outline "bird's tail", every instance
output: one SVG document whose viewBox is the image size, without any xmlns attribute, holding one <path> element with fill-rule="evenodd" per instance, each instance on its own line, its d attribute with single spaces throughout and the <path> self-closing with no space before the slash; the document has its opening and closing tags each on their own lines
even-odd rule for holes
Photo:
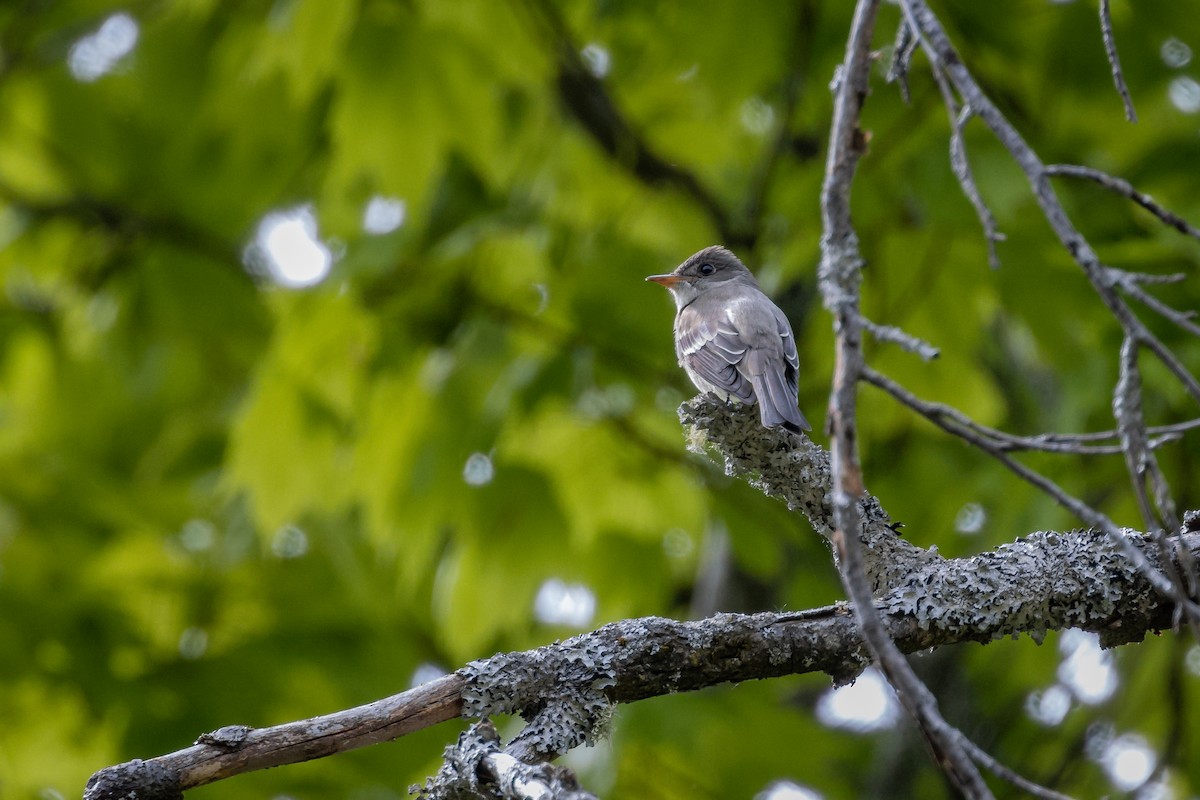
<svg viewBox="0 0 1200 800">
<path fill-rule="evenodd" d="M 757 375 L 750 376 L 753 384 L 755 397 L 759 405 L 762 424 L 769 428 L 782 426 L 795 432 L 810 431 L 812 427 L 798 407 L 797 392 L 786 383 L 782 370 L 767 368 Z"/>
</svg>

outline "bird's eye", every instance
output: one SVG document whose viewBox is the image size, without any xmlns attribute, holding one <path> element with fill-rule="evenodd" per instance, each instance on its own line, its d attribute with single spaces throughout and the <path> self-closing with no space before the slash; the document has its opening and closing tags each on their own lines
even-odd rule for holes
<svg viewBox="0 0 1200 800">
<path fill-rule="evenodd" d="M 708 276 L 713 274 L 716 270 L 716 269 L 712 264 L 708 263 L 703 263 L 699 266 L 698 270 L 701 275 Z"/>
</svg>

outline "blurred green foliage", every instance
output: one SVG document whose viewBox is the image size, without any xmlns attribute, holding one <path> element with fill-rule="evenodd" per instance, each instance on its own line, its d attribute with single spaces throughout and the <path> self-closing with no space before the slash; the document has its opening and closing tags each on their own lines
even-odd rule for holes
<svg viewBox="0 0 1200 800">
<path fill-rule="evenodd" d="M 0 705 L 0 798 L 73 797 L 98 767 L 186 747 L 199 733 L 227 724 L 267 725 L 323 713 L 406 689 L 421 664 L 448 670 L 500 650 L 537 646 L 580 629 L 534 616 L 538 588 L 551 578 L 591 588 L 597 605 L 588 627 L 625 616 L 815 606 L 841 596 L 825 545 L 796 517 L 686 451 L 673 408 L 692 391 L 673 362 L 668 297 L 640 280 L 719 240 L 736 247 L 791 316 L 802 345 L 802 407 L 819 428 L 832 364 L 830 324 L 814 291 L 829 81 L 843 49 L 850 4 L 516 0 L 66 1 L 0 6 Z M 855 215 L 867 260 L 864 306 L 874 321 L 901 326 L 943 349 L 936 363 L 872 343 L 870 362 L 926 398 L 949 402 L 984 423 L 1022 432 L 1109 429 L 1120 332 L 1049 231 L 1014 166 L 977 122 L 967 128 L 971 165 L 1005 234 L 999 271 L 988 270 L 979 223 L 948 168 L 946 115 L 921 55 L 913 63 L 911 105 L 881 79 L 899 12 L 885 6 L 877 39 L 884 52 L 864 120 L 872 141 L 855 187 Z M 1198 118 L 1181 103 L 1200 70 L 1162 57 L 1166 43 L 1200 49 L 1200 17 L 1166 0 L 1115 5 L 1117 39 L 1141 123 L 1123 122 L 1091 4 L 1023 0 L 1015 4 L 960 3 L 941 11 L 968 64 L 1046 161 L 1080 162 L 1119 174 L 1192 221 L 1200 220 Z M 567 757 L 591 787 L 615 798 L 751 797 L 775 779 L 788 778 L 827 797 L 936 796 L 946 791 L 909 728 L 866 735 L 824 728 L 812 711 L 827 681 L 807 676 L 646 702 L 617 712 L 611 741 Z M 1040 727 L 1021 711 L 1027 694 L 1054 684 L 1059 651 L 1026 639 L 952 649 L 918 660 L 950 719 L 1016 769 L 1087 797 L 1112 789 L 1083 746 L 1097 724 L 1142 734 L 1168 759 L 1175 788 L 1200 780 L 1200 738 L 1173 685 L 1197 689 L 1172 636 L 1118 652 L 1123 684 L 1109 704 L 1075 707 L 1058 727 Z M 963 555 L 1074 520 L 981 455 L 939 434 L 868 387 L 862 391 L 862 445 L 868 483 L 916 543 Z M 236 778 L 195 797 L 395 798 L 432 771 L 457 729 L 451 724 L 363 752 Z M 1099 188 L 1056 183 L 1082 229 L 1111 265 L 1190 278 L 1158 293 L 1180 309 L 1197 306 L 1200 247 Z M 306 207 L 333 258 L 332 273 L 308 289 L 276 285 L 252 247 L 265 215 Z M 1030 458 L 1029 462 L 1125 524 L 1140 525 L 1120 459 Z M 583 87 L 606 92 L 636 138 L 607 145 L 573 113 Z M 1147 361 L 1147 415 L 1158 424 L 1195 415 L 1179 385 Z M 1162 455 L 1183 507 L 1198 506 L 1194 434 Z M 733 564 L 727 593 L 697 599 L 697 577 L 727 538 Z M 137 39 L 115 63 L 97 63 L 97 31 L 119 40 L 114 14 Z M 403 223 L 383 233 L 363 229 L 371 199 L 390 198 Z M 1200 369 L 1200 343 L 1149 317 L 1186 364 Z M 957 534 L 954 520 L 972 502 L 986 515 L 976 536 Z"/>
</svg>

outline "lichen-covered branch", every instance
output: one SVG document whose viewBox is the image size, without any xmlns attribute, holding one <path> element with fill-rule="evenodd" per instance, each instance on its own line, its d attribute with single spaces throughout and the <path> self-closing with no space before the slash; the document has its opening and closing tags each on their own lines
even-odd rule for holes
<svg viewBox="0 0 1200 800">
<path fill-rule="evenodd" d="M 461 734 L 456 744 L 446 748 L 442 768 L 421 787 L 411 787 L 410 792 L 417 793 L 422 800 L 471 800 L 476 797 L 496 800 L 596 800 L 595 796 L 581 789 L 575 777 L 569 770 L 547 764 L 525 764 L 503 751 L 499 735 L 490 721 L 485 719 L 473 725 Z"/>
<path fill-rule="evenodd" d="M 1199 403 L 1200 383 L 1169 348 L 1135 315 L 1117 289 L 1129 290 L 1123 272 L 1106 267 L 1064 209 L 1048 179 L 1052 173 L 1006 117 L 987 96 L 955 50 L 938 18 L 923 0 L 902 0 L 906 26 L 911 27 L 929 58 L 938 81 L 948 81 L 960 98 L 991 130 L 1025 174 L 1033 194 L 1052 229 L 1084 273 L 1102 301 L 1123 329 L 1132 360 L 1140 347 L 1154 354 Z M 1118 526 L 1104 513 L 1067 494 L 1048 479 L 991 448 L 992 455 L 1043 490 L 1082 519 L 1086 524 L 1103 529 L 1120 545 L 1124 546 Z M 1189 596 L 1189 589 L 1181 582 L 1146 569 L 1146 575 L 1162 592 L 1176 601 L 1200 631 L 1200 610 Z M 1140 407 L 1140 384 L 1128 382 L 1116 410 Z M 1123 84 L 1107 24 L 1107 5 L 1102 8 L 1102 22 L 1119 90 Z M 1185 316 L 1150 298 L 1150 306 L 1193 333 Z M 1131 443 L 1129 424 L 1133 418 L 1128 415 L 1124 422 L 1117 420 L 1123 447 Z M 1138 413 L 1136 420 L 1139 442 L 1147 437 L 1145 423 Z M 1126 549 L 1131 561 L 1138 563 L 1138 553 Z"/>
<path fill-rule="evenodd" d="M 504 751 L 521 762 L 540 761 L 596 738 L 615 705 L 725 683 L 821 671 L 840 684 L 852 680 L 870 660 L 849 606 L 839 605 L 805 611 L 747 615 L 723 614 L 691 623 L 659 618 L 624 620 L 568 640 L 529 651 L 502 654 L 470 663 L 456 673 L 369 705 L 268 728 L 229 726 L 202 736 L 192 747 L 148 760 L 137 760 L 101 770 L 89 782 L 84 800 L 175 800 L 184 790 L 255 770 L 304 761 L 395 738 L 461 716 L 478 717 L 517 712 L 536 722 Z M 1038 532 L 971 558 L 930 561 L 874 601 L 888 635 L 900 650 L 908 653 L 965 642 L 988 642 L 1024 632 L 1039 640 L 1047 631 L 1070 627 L 1097 632 L 1106 647 L 1140 640 L 1148 633 L 1171 626 L 1173 609 L 1100 531 Z M 1200 551 L 1200 515 L 1191 513 L 1179 542 L 1194 558 Z M 1129 530 L 1123 534 L 1157 569 L 1162 566 L 1158 549 L 1147 537 Z"/>
<path fill-rule="evenodd" d="M 901 403 L 925 417 L 944 430 L 969 442 L 990 455 L 1015 474 L 1039 489 L 1082 519 L 1100 521 L 1095 526 L 1109 534 L 1131 562 L 1143 571 L 1146 577 L 1157 590 L 1181 603 L 1195 605 L 1187 596 L 1180 597 L 1170 579 L 1152 566 L 1137 549 L 1132 547 L 1123 535 L 1122 530 L 1107 516 L 1066 492 L 1053 481 L 1017 460 L 988 440 L 963 427 L 952 417 L 941 413 L 941 407 L 918 398 L 908 390 L 874 370 L 865 368 L 862 379 L 886 392 Z"/>
<path fill-rule="evenodd" d="M 835 528 L 832 491 L 830 454 L 807 437 L 776 429 L 763 428 L 753 408 L 726 403 L 710 395 L 701 395 L 680 406 L 680 418 L 689 432 L 689 448 L 704 454 L 711 447 L 722 458 L 727 475 L 744 478 L 765 494 L 784 501 L 789 509 L 801 512 L 818 533 L 832 541 Z M 928 563 L 942 560 L 937 554 L 918 547 L 900 537 L 896 531 L 898 527 L 874 497 L 866 496 L 860 501 L 863 526 L 864 566 L 873 592 L 877 593 L 897 583 L 914 570 Z"/>
</svg>

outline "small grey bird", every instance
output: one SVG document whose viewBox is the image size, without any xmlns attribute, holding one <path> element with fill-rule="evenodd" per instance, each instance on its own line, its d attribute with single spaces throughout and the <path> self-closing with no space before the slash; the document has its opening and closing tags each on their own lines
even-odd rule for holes
<svg viewBox="0 0 1200 800">
<path fill-rule="evenodd" d="M 762 424 L 769 428 L 781 425 L 793 431 L 812 430 L 798 406 L 798 358 L 795 340 L 787 317 L 761 290 L 753 275 L 731 251 L 719 246 L 710 246 L 694 254 L 671 273 L 645 278 L 669 288 L 677 307 L 674 329 L 678 361 L 698 390 L 752 405 L 758 402 Z"/>
</svg>

